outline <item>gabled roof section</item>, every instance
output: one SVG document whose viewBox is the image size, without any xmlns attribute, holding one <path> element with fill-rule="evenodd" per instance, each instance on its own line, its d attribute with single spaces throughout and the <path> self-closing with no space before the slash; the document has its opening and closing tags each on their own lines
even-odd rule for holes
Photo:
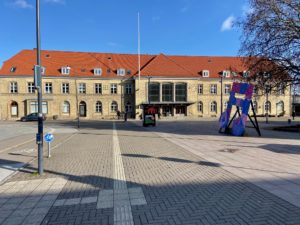
<svg viewBox="0 0 300 225">
<path fill-rule="evenodd" d="M 161 53 L 157 56 L 147 65 L 141 70 L 141 76 L 159 76 L 180 77 L 191 77 L 195 76 L 193 73 L 186 69 L 181 65 L 171 59 L 167 56 Z"/>
<path fill-rule="evenodd" d="M 106 78 L 117 78 L 117 69 L 121 68 L 125 69 L 125 77 L 137 76 L 138 72 L 138 54 L 132 54 L 99 53 L 87 52 L 50 51 L 44 49 L 41 53 L 41 58 L 42 66 L 46 68 L 44 76 L 71 77 L 94 77 L 94 68 L 102 68 L 102 73 L 101 77 Z M 203 56 L 171 56 L 162 54 L 156 55 L 148 55 L 144 54 L 140 55 L 141 63 L 141 76 L 174 77 L 202 77 L 201 71 L 206 70 L 210 72 L 209 78 L 219 78 L 223 70 L 235 71 L 239 74 L 248 69 L 244 65 L 242 57 Z M 33 76 L 33 69 L 36 62 L 36 49 L 31 50 L 22 50 L 11 58 L 4 62 L 0 71 L 0 75 L 5 76 Z M 70 75 L 61 75 L 61 68 L 67 66 L 71 68 Z M 17 68 L 11 72 L 12 67 Z"/>
</svg>

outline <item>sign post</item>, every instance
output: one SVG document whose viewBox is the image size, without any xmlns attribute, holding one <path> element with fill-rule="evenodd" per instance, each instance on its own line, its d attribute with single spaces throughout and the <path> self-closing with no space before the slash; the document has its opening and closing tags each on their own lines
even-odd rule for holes
<svg viewBox="0 0 300 225">
<path fill-rule="evenodd" d="M 49 143 L 48 144 L 48 158 L 52 157 L 51 156 L 51 150 L 50 145 L 54 138 L 53 134 L 49 133 L 46 133 L 44 137 L 45 142 Z"/>
</svg>

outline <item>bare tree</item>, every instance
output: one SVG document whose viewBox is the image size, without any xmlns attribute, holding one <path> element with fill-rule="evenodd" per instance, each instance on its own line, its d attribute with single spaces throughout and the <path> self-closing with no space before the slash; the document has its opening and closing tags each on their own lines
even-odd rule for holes
<svg viewBox="0 0 300 225">
<path fill-rule="evenodd" d="M 277 86 L 284 81 L 300 81 L 300 0 L 249 0 L 251 11 L 239 23 L 243 30 L 242 41 L 242 45 L 240 51 L 241 55 L 247 55 L 245 62 L 250 70 L 253 79 L 260 80 L 264 83 L 266 82 L 266 78 L 271 78 L 273 86 Z M 270 76 L 262 76 L 261 71 Z"/>
</svg>

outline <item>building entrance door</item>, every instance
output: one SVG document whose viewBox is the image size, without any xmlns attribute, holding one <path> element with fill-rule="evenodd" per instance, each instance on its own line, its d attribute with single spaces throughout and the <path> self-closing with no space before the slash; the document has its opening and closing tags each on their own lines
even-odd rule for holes
<svg viewBox="0 0 300 225">
<path fill-rule="evenodd" d="M 172 114 L 172 107 L 170 106 L 163 106 L 162 109 L 163 116 L 167 117 L 165 116 L 171 116 Z"/>
<path fill-rule="evenodd" d="M 82 101 L 81 103 L 80 101 L 79 109 L 79 113 L 80 117 L 86 117 L 86 103 Z"/>
</svg>

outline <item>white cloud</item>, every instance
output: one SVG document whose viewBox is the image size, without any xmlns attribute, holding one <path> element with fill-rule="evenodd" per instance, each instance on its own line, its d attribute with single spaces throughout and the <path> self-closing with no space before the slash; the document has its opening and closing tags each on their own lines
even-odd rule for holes
<svg viewBox="0 0 300 225">
<path fill-rule="evenodd" d="M 15 0 L 14 5 L 17 7 L 25 9 L 28 8 L 33 8 L 33 5 L 29 4 L 26 0 Z"/>
<path fill-rule="evenodd" d="M 232 30 L 234 23 L 234 22 L 236 18 L 234 16 L 230 16 L 225 20 L 224 20 L 222 24 L 221 31 L 227 31 Z"/>
</svg>

